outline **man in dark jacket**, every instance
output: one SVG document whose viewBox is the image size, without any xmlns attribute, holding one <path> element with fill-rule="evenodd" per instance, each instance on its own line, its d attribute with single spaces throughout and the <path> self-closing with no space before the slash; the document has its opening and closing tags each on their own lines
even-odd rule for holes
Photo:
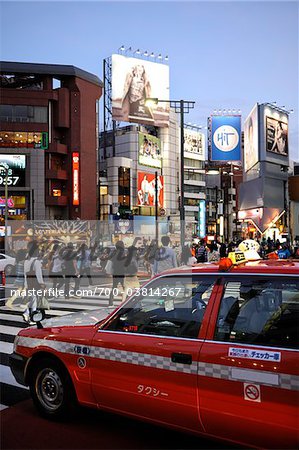
<svg viewBox="0 0 299 450">
<path fill-rule="evenodd" d="M 132 245 L 128 249 L 126 258 L 124 266 L 125 272 L 124 285 L 124 289 L 123 300 L 125 300 L 127 296 L 132 294 L 134 290 L 140 288 L 140 283 L 137 276 L 138 270 L 139 254 L 139 250 L 142 244 L 142 240 L 140 237 L 136 237 Z"/>
</svg>

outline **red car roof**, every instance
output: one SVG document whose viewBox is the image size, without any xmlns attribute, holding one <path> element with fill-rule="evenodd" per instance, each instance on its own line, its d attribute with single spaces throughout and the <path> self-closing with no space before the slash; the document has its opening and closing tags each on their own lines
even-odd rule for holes
<svg viewBox="0 0 299 450">
<path fill-rule="evenodd" d="M 227 273 L 231 273 L 270 274 L 292 274 L 295 276 L 299 276 L 299 261 L 289 260 L 259 260 L 257 261 L 252 261 L 237 265 L 233 266 L 229 269 Z M 219 263 L 202 263 L 191 266 L 183 266 L 169 270 L 170 271 L 163 272 L 163 274 L 186 274 L 219 273 Z M 224 271 L 220 271 L 223 273 Z"/>
</svg>

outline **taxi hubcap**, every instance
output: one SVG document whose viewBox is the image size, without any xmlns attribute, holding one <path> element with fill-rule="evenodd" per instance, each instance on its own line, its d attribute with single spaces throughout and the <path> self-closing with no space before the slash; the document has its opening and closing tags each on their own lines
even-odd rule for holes
<svg viewBox="0 0 299 450">
<path fill-rule="evenodd" d="M 54 370 L 50 369 L 43 369 L 38 375 L 36 382 L 36 390 L 37 396 L 41 404 L 46 408 L 52 411 L 57 410 L 61 406 L 63 399 L 63 385 L 61 380 L 58 374 Z"/>
</svg>

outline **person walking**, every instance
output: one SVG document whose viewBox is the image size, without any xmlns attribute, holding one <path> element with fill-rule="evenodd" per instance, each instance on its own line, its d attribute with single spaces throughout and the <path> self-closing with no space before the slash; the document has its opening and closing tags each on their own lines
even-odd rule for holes
<svg viewBox="0 0 299 450">
<path fill-rule="evenodd" d="M 92 287 L 93 283 L 91 275 L 91 251 L 90 251 L 85 243 L 83 243 L 80 248 L 78 256 L 78 268 L 80 275 L 80 279 L 85 275 L 86 275 L 89 281 L 89 285 Z"/>
<path fill-rule="evenodd" d="M 118 286 L 121 285 L 123 294 L 125 289 L 124 282 L 125 270 L 125 266 L 124 268 L 126 258 L 124 242 L 120 240 L 116 244 L 115 249 L 109 259 L 111 266 L 110 273 L 112 276 L 112 286 L 109 299 L 109 306 L 113 306 L 113 300 L 118 294 Z"/>
<path fill-rule="evenodd" d="M 49 278 L 50 277 L 53 281 L 53 283 L 52 287 L 54 292 L 59 289 L 64 285 L 64 281 L 63 270 L 64 265 L 63 252 L 64 250 L 60 248 L 58 244 L 55 244 L 53 248 L 52 261 L 51 261 Z"/>
<path fill-rule="evenodd" d="M 197 256 L 197 262 L 199 263 L 203 263 L 207 262 L 207 255 L 206 244 L 204 240 L 203 239 L 200 241 L 200 245 L 198 248 L 196 258 Z"/>
<path fill-rule="evenodd" d="M 24 285 L 26 292 L 26 298 L 28 301 L 27 306 L 23 314 L 24 320 L 30 324 L 35 324 L 31 320 L 33 312 L 37 310 L 37 306 L 39 298 L 38 297 L 37 291 L 45 289 L 46 286 L 44 282 L 42 270 L 42 259 L 39 253 L 39 249 L 37 244 L 34 240 L 28 244 L 28 252 L 24 264 Z"/>
<path fill-rule="evenodd" d="M 80 297 L 76 294 L 79 288 L 80 279 L 79 281 L 79 273 L 77 265 L 77 252 L 75 251 L 73 243 L 69 242 L 66 248 L 63 253 L 63 258 L 64 262 L 63 263 L 65 283 L 65 299 L 69 299 L 70 296 L 75 297 Z M 70 282 L 72 278 L 75 282 L 73 290 L 70 289 Z"/>
<path fill-rule="evenodd" d="M 154 275 L 154 263 L 156 255 L 158 248 L 157 240 L 155 239 L 153 239 L 150 244 L 146 249 L 144 257 L 144 261 L 146 262 L 147 266 L 147 270 L 151 277 Z"/>
<path fill-rule="evenodd" d="M 186 244 L 183 248 L 181 256 L 181 265 L 183 265 L 192 266 L 192 265 L 197 263 L 197 261 L 196 257 L 192 255 L 192 252 L 189 246 L 187 245 Z"/>
<path fill-rule="evenodd" d="M 139 255 L 139 250 L 142 244 L 142 240 L 140 237 L 136 237 L 133 242 L 132 246 L 128 248 L 126 257 L 124 265 L 124 270 L 125 276 L 124 281 L 124 285 L 123 302 L 127 297 L 127 296 L 132 294 L 134 290 L 139 288 L 140 284 L 139 280 L 137 276 L 138 271 Z"/>
<path fill-rule="evenodd" d="M 170 243 L 170 240 L 169 236 L 162 236 L 161 241 L 162 245 L 163 246 L 158 249 L 154 263 L 154 274 L 156 275 L 164 271 L 174 268 L 178 266 L 177 261 L 177 257 L 174 249 L 169 247 Z"/>
<path fill-rule="evenodd" d="M 217 245 L 215 243 L 208 245 L 209 250 L 208 255 L 208 261 L 209 263 L 214 262 L 219 262 L 220 258 L 220 253 L 219 253 Z"/>
<path fill-rule="evenodd" d="M 16 300 L 21 298 L 24 287 L 25 278 L 24 275 L 24 263 L 26 254 L 25 250 L 22 249 L 17 252 L 16 257 L 16 277 L 14 283 L 14 293 L 6 302 L 5 306 L 12 309 L 16 307 L 14 304 Z"/>
</svg>

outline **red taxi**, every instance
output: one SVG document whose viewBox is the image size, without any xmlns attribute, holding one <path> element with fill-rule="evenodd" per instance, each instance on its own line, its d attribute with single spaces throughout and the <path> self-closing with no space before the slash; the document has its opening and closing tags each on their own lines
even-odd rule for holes
<svg viewBox="0 0 299 450">
<path fill-rule="evenodd" d="M 41 414 L 47 417 L 63 417 L 77 404 L 103 409 L 182 430 L 257 448 L 299 448 L 298 426 L 299 422 L 298 403 L 299 376 L 298 353 L 299 292 L 299 263 L 290 261 L 262 261 L 244 263 L 226 270 L 225 265 L 207 264 L 181 268 L 161 274 L 147 283 L 119 308 L 107 316 L 108 309 L 69 315 L 63 318 L 44 321 L 38 328 L 32 327 L 20 331 L 14 342 L 14 352 L 10 357 L 11 368 L 17 381 L 29 386 L 34 403 Z"/>
</svg>

